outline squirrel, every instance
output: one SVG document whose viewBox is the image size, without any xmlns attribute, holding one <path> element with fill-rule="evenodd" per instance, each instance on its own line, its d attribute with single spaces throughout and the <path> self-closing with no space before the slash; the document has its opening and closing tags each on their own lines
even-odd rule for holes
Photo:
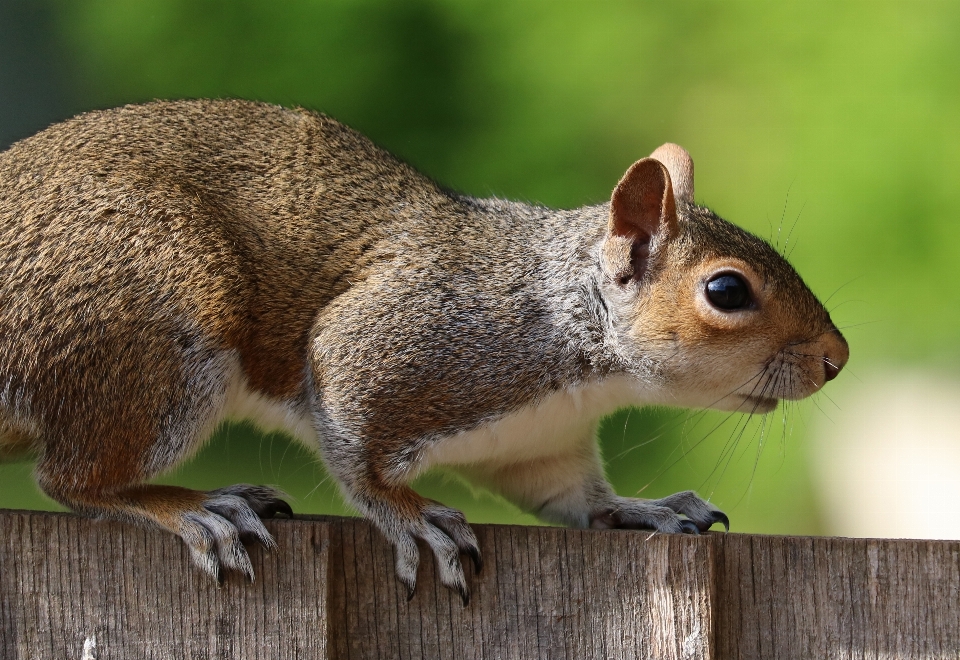
<svg viewBox="0 0 960 660">
<path fill-rule="evenodd" d="M 836 376 L 849 358 L 847 343 L 801 277 L 772 246 L 694 203 L 693 161 L 679 145 L 665 144 L 627 169 L 608 202 L 565 211 L 498 199 L 475 199 L 443 188 L 353 130 L 320 113 L 240 100 L 158 101 L 83 114 L 16 143 L 0 155 L 0 453 L 34 452 L 38 485 L 48 496 L 79 513 L 161 527 L 182 537 L 197 565 L 221 581 L 226 570 L 254 576 L 245 543 L 275 544 L 260 518 L 293 514 L 279 490 L 242 484 L 205 492 L 147 482 L 191 456 L 225 419 L 247 418 L 268 430 L 283 428 L 318 451 L 348 499 L 394 545 L 397 577 L 413 596 L 421 541 L 434 553 L 440 581 L 469 601 L 461 553 L 482 565 L 478 542 L 462 513 L 420 496 L 407 484 L 429 467 L 445 465 L 545 521 L 583 528 L 632 528 L 695 534 L 729 518 L 690 490 L 650 501 L 617 495 L 606 479 L 595 436 L 599 419 L 624 406 L 663 405 L 768 413 L 782 400 L 806 398 Z"/>
</svg>

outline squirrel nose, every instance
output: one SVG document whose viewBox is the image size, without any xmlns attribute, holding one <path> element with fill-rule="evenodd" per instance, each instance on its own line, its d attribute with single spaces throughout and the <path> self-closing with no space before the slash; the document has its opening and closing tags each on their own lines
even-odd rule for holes
<svg viewBox="0 0 960 660">
<path fill-rule="evenodd" d="M 849 349 L 846 341 L 838 330 L 834 329 L 825 335 L 824 340 L 826 344 L 823 348 L 825 349 L 822 359 L 824 365 L 825 383 L 835 379 L 848 360 L 849 354 Z"/>
<path fill-rule="evenodd" d="M 836 365 L 832 363 L 828 357 L 824 356 L 823 361 L 824 361 L 825 375 L 825 381 L 830 381 L 834 379 L 839 373 L 843 365 Z"/>
</svg>

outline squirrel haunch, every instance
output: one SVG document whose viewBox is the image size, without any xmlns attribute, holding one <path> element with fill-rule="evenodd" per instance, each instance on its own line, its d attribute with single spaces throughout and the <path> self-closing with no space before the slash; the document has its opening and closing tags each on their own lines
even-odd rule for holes
<svg viewBox="0 0 960 660">
<path fill-rule="evenodd" d="M 689 491 L 652 501 L 617 496 L 605 479 L 594 436 L 599 418 L 625 405 L 661 404 L 762 412 L 818 391 L 847 362 L 847 345 L 827 313 L 789 264 L 771 246 L 693 203 L 693 161 L 680 146 L 666 144 L 628 170 L 607 204 L 562 211 L 494 199 L 475 199 L 448 192 L 350 129 L 323 115 L 244 101 L 158 102 L 86 114 L 46 129 L 0 155 L 0 456 L 31 447 L 38 455 L 37 478 L 45 493 L 77 511 L 162 526 L 184 538 L 198 565 L 220 578 L 223 568 L 253 575 L 241 536 L 273 542 L 259 518 L 290 511 L 275 490 L 243 484 L 207 492 L 144 483 L 190 456 L 225 418 L 249 418 L 267 427 L 284 427 L 317 447 L 348 499 L 395 544 L 398 577 L 413 594 L 420 538 L 435 552 L 441 581 L 467 599 L 469 590 L 458 556 L 465 551 L 480 568 L 478 543 L 461 513 L 419 496 L 406 484 L 432 464 L 452 467 L 545 519 L 572 525 L 698 532 L 727 517 Z M 739 293 L 721 308 L 707 291 L 720 278 Z"/>
</svg>

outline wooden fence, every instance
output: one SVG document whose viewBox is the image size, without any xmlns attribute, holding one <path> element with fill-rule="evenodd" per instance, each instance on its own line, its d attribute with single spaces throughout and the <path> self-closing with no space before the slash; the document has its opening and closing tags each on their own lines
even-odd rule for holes
<svg viewBox="0 0 960 660">
<path fill-rule="evenodd" d="M 960 542 L 781 537 L 716 533 L 697 537 L 628 532 L 475 525 L 485 560 L 483 575 L 467 574 L 474 594 L 468 607 L 437 583 L 430 554 L 424 551 L 417 592 L 411 602 L 393 576 L 393 552 L 371 526 L 357 519 L 320 517 L 267 522 L 281 549 L 273 553 L 252 550 L 257 582 L 250 584 L 235 576 L 220 587 L 191 567 L 183 543 L 168 534 L 63 514 L 0 511 L 0 658 L 92 660 L 154 658 L 242 659 L 379 658 L 613 659 L 628 658 L 960 658 Z"/>
</svg>

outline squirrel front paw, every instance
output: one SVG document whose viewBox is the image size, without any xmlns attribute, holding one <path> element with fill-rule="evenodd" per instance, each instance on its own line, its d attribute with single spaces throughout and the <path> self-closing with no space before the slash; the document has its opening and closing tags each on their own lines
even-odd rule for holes
<svg viewBox="0 0 960 660">
<path fill-rule="evenodd" d="M 261 518 L 270 518 L 279 513 L 292 518 L 292 509 L 281 497 L 281 493 L 270 487 L 239 484 L 207 492 L 199 508 L 187 510 L 180 514 L 178 533 L 186 543 L 196 565 L 222 583 L 224 568 L 242 573 L 252 582 L 254 578 L 253 567 L 243 542 L 255 541 L 270 549 L 276 548 L 276 543 L 261 521 Z"/>
<path fill-rule="evenodd" d="M 729 531 L 729 519 L 723 512 L 715 508 L 692 491 L 684 491 L 656 500 L 647 500 L 614 496 L 609 502 L 591 512 L 590 519 L 591 527 L 598 529 L 620 528 L 635 529 L 647 529 L 668 533 L 683 533 L 698 534 L 709 529 L 712 525 L 719 522 Z"/>
<path fill-rule="evenodd" d="M 417 570 L 419 565 L 419 552 L 416 539 L 424 540 L 433 552 L 441 584 L 459 594 L 465 606 L 469 604 L 470 594 L 460 557 L 461 552 L 471 557 L 477 575 L 482 569 L 482 559 L 477 540 L 463 513 L 434 501 L 422 498 L 411 490 L 402 494 L 401 501 L 380 501 L 378 506 L 368 510 L 371 518 L 394 546 L 396 555 L 396 575 L 406 589 L 408 601 L 415 595 Z"/>
</svg>

